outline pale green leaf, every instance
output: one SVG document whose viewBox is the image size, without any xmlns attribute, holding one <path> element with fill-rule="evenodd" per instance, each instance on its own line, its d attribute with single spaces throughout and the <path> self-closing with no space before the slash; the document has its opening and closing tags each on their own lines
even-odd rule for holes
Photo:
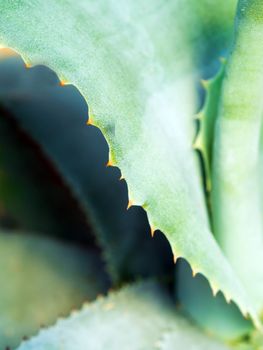
<svg viewBox="0 0 263 350">
<path fill-rule="evenodd" d="M 75 84 L 92 108 L 91 121 L 101 129 L 110 147 L 110 163 L 118 166 L 127 181 L 130 199 L 134 204 L 143 206 L 146 210 L 152 229 L 160 229 L 168 238 L 175 256 L 182 256 L 188 260 L 194 269 L 202 273 L 228 296 L 236 301 L 244 312 L 254 313 L 243 289 L 227 261 L 221 253 L 210 231 L 200 181 L 197 162 L 192 146 L 194 131 L 193 116 L 195 109 L 195 96 L 193 68 L 193 54 L 202 43 L 202 21 L 197 16 L 198 12 L 191 7 L 192 2 L 178 1 L 104 1 L 55 1 L 25 0 L 13 1 L 7 0 L 1 5 L 0 26 L 0 43 L 20 51 L 27 63 L 44 63 L 57 72 L 61 79 Z M 219 3 L 214 11 L 223 7 Z M 205 3 L 194 2 L 198 7 Z"/>
<path fill-rule="evenodd" d="M 215 77 L 208 80 L 203 80 L 202 84 L 205 90 L 206 95 L 204 104 L 197 116 L 197 118 L 199 121 L 199 130 L 196 139 L 194 143 L 195 148 L 201 152 L 202 158 L 204 163 L 205 173 L 206 190 L 211 192 L 211 178 L 212 156 L 213 150 L 214 132 L 219 106 L 219 101 L 221 93 L 222 84 L 224 76 L 225 66 L 225 62 L 223 62 L 220 68 Z"/>
<path fill-rule="evenodd" d="M 189 324 L 181 321 L 180 328 L 175 330 L 171 332 L 166 333 L 163 337 L 162 341 L 160 343 L 160 350 L 186 350 L 184 349 L 191 350 L 230 350 L 230 347 L 219 342 L 214 339 L 208 334 L 202 334 L 199 330 L 199 332 L 193 327 L 189 326 Z"/>
<path fill-rule="evenodd" d="M 171 349 L 184 350 L 189 348 L 184 346 L 187 336 L 190 336 L 187 343 L 192 345 L 201 339 L 204 344 L 206 336 L 196 330 L 174 312 L 174 306 L 166 293 L 160 286 L 153 282 L 145 282 L 132 286 L 126 287 L 115 293 L 111 293 L 107 298 L 100 299 L 90 305 L 84 306 L 80 312 L 72 314 L 70 318 L 63 320 L 59 320 L 56 325 L 46 330 L 40 331 L 39 335 L 20 345 L 19 350 L 57 350 L 59 346 L 63 346 L 63 350 L 71 350 L 76 348 L 80 350 L 92 349 L 93 350 L 102 350 L 106 349 L 113 350 L 148 350 L 158 348 L 161 344 L 161 340 L 164 333 L 172 330 L 176 334 L 177 338 Z M 213 350 L 213 341 L 207 340 Z M 217 349 L 226 349 L 223 345 L 214 348 Z M 202 346 L 196 349 L 203 350 Z"/>
<path fill-rule="evenodd" d="M 70 313 L 73 308 L 80 307 L 84 301 L 95 299 L 98 293 L 104 293 L 108 286 L 107 278 L 100 260 L 94 252 L 83 250 L 41 237 L 26 234 L 22 235 L 11 232 L 0 233 L 0 281 L 1 285 L 0 292 L 0 348 L 4 349 L 8 346 L 17 346 L 24 336 L 33 336 L 41 326 L 46 326 L 55 322 L 59 316 L 65 316 Z"/>
<path fill-rule="evenodd" d="M 236 36 L 231 55 L 228 60 L 226 67 L 226 75 L 223 83 L 219 113 L 216 124 L 212 175 L 212 202 L 213 224 L 215 235 L 225 255 L 234 267 L 236 272 L 246 289 L 258 312 L 261 313 L 263 309 L 263 249 L 262 172 L 260 144 L 262 135 L 262 125 L 263 105 L 262 101 L 263 81 L 263 67 L 261 63 L 263 54 L 263 2 L 256 0 L 241 0 L 239 4 L 236 25 Z"/>
<path fill-rule="evenodd" d="M 125 181 L 119 181 L 120 174 L 117 169 L 106 167 L 108 148 L 104 139 L 97 128 L 85 125 L 87 120 L 87 104 L 74 87 L 68 86 L 62 89 L 55 74 L 45 67 L 35 67 L 31 69 L 26 69 L 21 59 L 12 57 L 6 60 L 0 61 L 0 110 L 3 105 L 21 129 L 35 141 L 60 174 L 83 210 L 99 245 L 102 249 L 102 253 L 113 281 L 117 283 L 134 278 L 169 274 L 173 275 L 173 264 L 171 251 L 166 239 L 160 232 L 152 240 L 146 216 L 141 208 L 133 207 L 127 211 L 127 190 Z M 60 225 L 60 230 L 71 231 L 72 236 L 72 228 L 69 224 L 74 212 L 68 213 L 64 208 L 66 200 L 58 191 L 54 191 L 50 183 L 41 183 L 36 186 L 30 175 L 37 170 L 46 179 L 48 174 L 45 168 L 40 171 L 37 157 L 29 164 L 21 157 L 22 145 L 14 148 L 15 140 L 10 138 L 10 133 L 4 133 L 0 141 L 8 165 L 10 161 L 10 150 L 15 148 L 16 152 L 12 152 L 20 166 L 15 168 L 5 176 L 7 184 L 11 182 L 12 186 L 0 186 L 0 197 L 3 201 L 3 191 L 6 195 L 5 198 L 12 207 L 18 202 L 22 219 L 28 218 L 25 213 L 29 213 L 29 220 L 37 224 L 38 231 L 42 231 L 47 225 L 46 221 L 38 219 L 44 215 L 40 209 L 46 204 L 51 207 L 58 201 L 61 210 L 57 210 L 61 215 L 53 215 Z M 49 198 L 41 206 L 35 197 L 28 195 L 32 193 L 43 194 Z M 75 223 L 74 237 L 79 231 L 79 226 Z M 12 187 L 13 196 L 9 195 Z M 28 211 L 28 206 L 34 210 Z M 22 192 L 24 196 L 18 195 Z"/>
<path fill-rule="evenodd" d="M 228 304 L 221 293 L 216 290 L 212 291 L 207 280 L 199 274 L 194 277 L 192 276 L 192 272 L 190 266 L 186 262 L 181 260 L 178 264 L 176 278 L 176 293 L 180 306 L 180 310 L 194 320 L 202 329 L 219 338 L 226 340 L 238 340 L 250 333 L 253 328 L 252 323 L 244 318 L 234 303 Z"/>
</svg>

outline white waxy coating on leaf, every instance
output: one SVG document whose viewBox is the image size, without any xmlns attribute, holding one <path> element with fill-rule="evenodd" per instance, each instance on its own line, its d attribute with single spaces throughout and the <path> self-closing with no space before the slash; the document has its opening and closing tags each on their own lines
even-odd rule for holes
<svg viewBox="0 0 263 350">
<path fill-rule="evenodd" d="M 0 348 L 4 349 L 8 346 L 17 346 L 24 336 L 33 336 L 41 326 L 53 324 L 59 316 L 69 314 L 73 307 L 80 307 L 84 301 L 95 299 L 98 293 L 106 292 L 108 285 L 107 276 L 103 270 L 103 266 L 98 256 L 93 252 L 69 246 L 60 242 L 38 236 L 9 232 L 0 234 L 0 279 L 1 283 L 0 294 Z"/>
<path fill-rule="evenodd" d="M 259 314 L 263 311 L 263 217 L 261 157 L 260 141 L 261 143 L 263 104 L 262 96 L 263 86 L 263 67 L 262 63 L 263 53 L 263 2 L 259 0 L 241 0 L 238 8 L 236 36 L 234 46 L 226 67 L 226 74 L 223 86 L 220 108 L 215 130 L 215 140 L 213 156 L 212 199 L 212 207 L 214 228 L 216 237 L 223 251 L 239 276 Z"/>
<path fill-rule="evenodd" d="M 62 80 L 75 84 L 92 108 L 94 122 L 102 131 L 110 146 L 111 158 L 115 165 L 119 166 L 128 184 L 130 197 L 135 204 L 145 205 L 151 226 L 164 232 L 169 240 L 175 255 L 185 257 L 195 269 L 202 273 L 235 301 L 244 312 L 254 313 L 243 289 L 230 266 L 220 251 L 209 229 L 198 169 L 192 145 L 193 137 L 193 115 L 195 111 L 194 77 L 191 57 L 202 32 L 202 22 L 196 18 L 196 12 L 191 8 L 192 2 L 178 1 L 101 1 L 74 1 L 6 0 L 1 4 L 0 25 L 0 42 L 19 51 L 23 56 L 26 62 L 46 64 L 56 72 Z"/>
<path fill-rule="evenodd" d="M 95 350 L 131 350 L 144 350 L 155 349 L 157 344 L 161 343 L 164 333 L 172 331 L 173 336 L 176 340 L 170 349 L 184 350 L 191 348 L 183 346 L 186 344 L 190 346 L 197 346 L 194 349 L 202 350 L 207 349 L 202 347 L 205 344 L 210 344 L 210 350 L 228 350 L 222 344 L 218 343 L 193 327 L 186 321 L 175 313 L 175 307 L 166 293 L 161 286 L 153 282 L 144 282 L 139 284 L 123 288 L 119 292 L 111 293 L 108 297 L 99 299 L 92 304 L 83 307 L 81 311 L 73 314 L 70 318 L 63 320 L 59 320 L 56 325 L 46 330 L 40 331 L 39 335 L 21 344 L 18 350 L 56 350 L 63 345 L 63 350 L 71 350 L 73 349 L 84 350 L 90 349 Z M 200 342 L 201 346 L 197 347 Z"/>
</svg>

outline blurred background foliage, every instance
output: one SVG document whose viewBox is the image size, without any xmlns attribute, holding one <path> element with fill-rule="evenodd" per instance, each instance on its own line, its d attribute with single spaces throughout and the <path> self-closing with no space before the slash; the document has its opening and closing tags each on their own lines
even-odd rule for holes
<svg viewBox="0 0 263 350">
<path fill-rule="evenodd" d="M 134 206 L 127 210 L 128 201 L 126 181 L 120 178 L 120 171 L 116 168 L 106 166 L 108 159 L 108 146 L 100 131 L 87 123 L 88 117 L 88 107 L 79 92 L 71 85 L 62 86 L 54 72 L 43 66 L 26 67 L 21 58 L 11 50 L 0 50 L 0 272 L 0 348 L 17 346 L 23 337 L 34 335 L 40 327 L 53 324 L 59 316 L 66 316 L 74 309 L 79 309 L 84 302 L 90 301 L 114 288 L 144 278 L 156 278 L 163 284 L 173 298 L 174 306 L 207 332 L 225 340 L 243 340 L 245 349 L 252 323 L 243 318 L 234 304 L 228 305 L 221 294 L 215 298 L 206 279 L 199 275 L 193 279 L 191 268 L 181 259 L 175 266 L 170 247 L 164 235 L 158 230 L 152 239 L 146 215 L 142 208 Z M 196 40 L 199 50 L 195 56 L 197 69 L 196 77 L 201 105 L 204 98 L 204 91 L 198 82 L 200 77 L 208 78 L 216 72 L 220 65 L 218 57 L 224 54 L 232 38 L 232 24 L 236 1 L 232 1 L 227 10 L 232 9 L 224 22 L 216 15 L 211 28 L 211 17 L 206 24 L 207 13 L 199 13 L 204 19 L 202 36 L 205 40 Z M 212 4 L 207 0 L 207 12 Z"/>
<path fill-rule="evenodd" d="M 2 230 L 0 237 L 1 263 L 0 278 L 4 286 L 0 293 L 0 329 L 0 347 L 17 345 L 24 336 L 35 334 L 40 326 L 54 323 L 59 315 L 66 315 L 74 308 L 80 308 L 83 302 L 94 299 L 98 294 L 104 293 L 111 287 L 116 287 L 139 278 L 158 276 L 172 287 L 174 265 L 169 244 L 161 232 L 157 232 L 152 240 L 146 215 L 142 208 L 134 207 L 127 210 L 127 188 L 124 180 L 119 180 L 120 172 L 117 168 L 106 167 L 108 156 L 108 147 L 98 128 L 87 125 L 88 115 L 87 105 L 73 86 L 61 86 L 55 74 L 45 67 L 39 66 L 27 70 L 21 58 L 6 50 L 1 52 L 0 71 L 0 223 Z"/>
</svg>

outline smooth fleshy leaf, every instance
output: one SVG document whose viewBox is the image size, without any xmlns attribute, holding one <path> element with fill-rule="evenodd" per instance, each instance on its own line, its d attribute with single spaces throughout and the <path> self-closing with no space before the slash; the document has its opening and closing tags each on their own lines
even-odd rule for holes
<svg viewBox="0 0 263 350">
<path fill-rule="evenodd" d="M 259 314 L 263 311 L 263 249 L 262 172 L 260 143 L 262 138 L 262 123 L 263 105 L 262 101 L 263 81 L 263 68 L 262 64 L 263 48 L 263 2 L 256 0 L 240 0 L 238 8 L 236 26 L 236 36 L 231 54 L 226 65 L 226 74 L 223 84 L 219 109 L 216 126 L 213 153 L 212 182 L 212 209 L 214 233 L 219 244 L 245 287 Z"/>
<path fill-rule="evenodd" d="M 216 75 L 212 78 L 208 80 L 203 80 L 202 84 L 205 90 L 206 95 L 204 104 L 201 110 L 197 115 L 197 119 L 199 120 L 199 129 L 194 145 L 195 149 L 201 152 L 202 157 L 204 164 L 206 189 L 209 193 L 211 190 L 211 177 L 212 157 L 213 151 L 214 131 L 219 107 L 219 103 L 224 75 L 225 67 L 225 62 L 223 61 L 219 70 Z"/>
<path fill-rule="evenodd" d="M 74 314 L 70 318 L 63 320 L 59 320 L 56 325 L 46 330 L 40 331 L 39 335 L 24 343 L 17 349 L 22 350 L 56 350 L 63 344 L 63 350 L 71 350 L 75 348 L 82 350 L 90 349 L 95 350 L 119 350 L 117 349 L 130 350 L 154 349 L 162 345 L 160 341 L 164 333 L 171 330 L 176 334 L 177 338 L 173 345 L 170 349 L 184 350 L 189 348 L 184 346 L 187 336 L 191 336 L 186 343 L 196 345 L 196 340 L 205 339 L 205 335 L 195 329 L 191 326 L 174 312 L 174 306 L 166 293 L 160 286 L 153 282 L 144 282 L 136 285 L 124 288 L 118 292 L 112 293 L 106 298 L 100 299 L 90 305 L 84 306 L 82 310 Z M 217 349 L 227 349 L 222 345 L 214 348 Z M 211 350 L 214 342 L 210 340 Z"/>
<path fill-rule="evenodd" d="M 224 345 L 214 339 L 208 334 L 204 335 L 200 331 L 198 332 L 194 327 L 190 327 L 186 322 L 181 322 L 180 328 L 174 331 L 166 333 L 163 337 L 160 343 L 160 350 L 171 350 L 175 349 L 182 350 L 186 349 L 189 350 L 230 350 L 231 348 L 226 345 Z"/>
<path fill-rule="evenodd" d="M 108 281 L 101 262 L 94 252 L 70 246 L 38 236 L 26 234 L 22 235 L 8 231 L 0 234 L 0 279 L 1 283 L 0 294 L 0 348 L 4 349 L 8 346 L 13 347 L 18 345 L 24 336 L 33 336 L 41 326 L 46 326 L 55 322 L 59 316 L 67 316 L 73 308 L 80 307 L 84 301 L 95 299 L 98 293 L 105 293 L 108 287 Z"/>
<path fill-rule="evenodd" d="M 110 147 L 109 164 L 118 166 L 127 182 L 131 202 L 146 209 L 152 229 L 160 229 L 168 238 L 175 257 L 181 256 L 187 259 L 194 269 L 202 273 L 210 280 L 211 284 L 221 289 L 227 297 L 234 299 L 238 304 L 244 313 L 249 312 L 256 318 L 255 313 L 238 279 L 217 245 L 210 231 L 204 201 L 196 156 L 192 147 L 194 132 L 193 116 L 196 105 L 195 101 L 193 53 L 202 43 L 202 21 L 198 17 L 198 12 L 189 6 L 193 2 L 177 1 L 118 1 L 99 1 L 95 3 L 90 1 L 31 1 L 27 0 L 13 1 L 7 0 L 2 4 L 0 19 L 0 41 L 1 45 L 13 48 L 21 53 L 27 64 L 44 63 L 57 73 L 62 81 L 73 83 L 85 98 L 92 110 L 89 121 L 101 129 Z M 220 2 L 214 11 L 222 9 Z M 194 2 L 198 8 L 203 2 Z"/>
</svg>

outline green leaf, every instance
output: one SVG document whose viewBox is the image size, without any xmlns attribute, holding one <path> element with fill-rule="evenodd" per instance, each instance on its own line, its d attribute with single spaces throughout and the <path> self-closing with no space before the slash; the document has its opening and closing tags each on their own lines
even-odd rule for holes
<svg viewBox="0 0 263 350">
<path fill-rule="evenodd" d="M 118 169 L 106 168 L 108 149 L 106 143 L 98 129 L 91 126 L 86 126 L 87 116 L 87 107 L 84 100 L 72 86 L 68 86 L 62 89 L 55 74 L 45 67 L 36 67 L 32 69 L 25 69 L 21 59 L 13 58 L 0 62 L 0 104 L 6 108 L 23 131 L 27 133 L 41 148 L 43 152 L 60 174 L 83 210 L 101 247 L 110 274 L 116 284 L 140 276 L 173 275 L 173 264 L 171 250 L 165 238 L 159 232 L 152 240 L 146 216 L 142 209 L 134 207 L 127 211 L 127 188 L 124 181 L 119 181 L 120 175 Z M 21 168 L 17 173 L 15 187 L 21 180 Z M 31 189 L 30 182 L 22 187 L 26 194 Z M 54 199 L 59 199 L 62 206 L 64 199 L 58 195 Z M 44 193 L 53 192 L 44 188 Z M 16 151 L 21 155 L 21 147 Z M 34 162 L 33 169 L 37 166 Z M 57 218 L 61 223 L 61 217 Z M 60 228 L 65 230 L 64 225 Z M 44 168 L 43 173 L 47 174 Z"/>
<path fill-rule="evenodd" d="M 37 236 L 16 234 L 11 232 L 0 233 L 0 279 L 1 283 L 0 294 L 0 348 L 3 349 L 8 346 L 17 346 L 24 336 L 32 336 L 44 325 L 49 325 L 55 322 L 58 317 L 62 315 L 66 316 L 73 308 L 78 307 L 86 300 L 92 300 L 100 293 L 104 293 L 109 285 L 100 260 L 94 252 L 80 249 Z"/>
<path fill-rule="evenodd" d="M 201 81 L 206 93 L 205 101 L 201 111 L 197 114 L 197 118 L 200 122 L 198 134 L 194 143 L 194 147 L 201 152 L 202 157 L 204 164 L 205 172 L 206 190 L 211 192 L 211 178 L 212 156 L 213 150 L 214 132 L 216 121 L 218 114 L 220 95 L 221 97 L 221 91 L 225 68 L 225 62 L 223 61 L 221 66 L 219 70 L 215 76 L 211 79 Z"/>
<path fill-rule="evenodd" d="M 160 350 L 173 350 L 177 345 L 176 349 L 181 350 L 187 349 L 188 350 L 230 350 L 230 347 L 226 346 L 215 340 L 208 334 L 206 336 L 192 327 L 187 323 L 182 322 L 180 325 L 180 328 L 175 331 L 166 333 L 163 337 L 161 343 Z"/>
<path fill-rule="evenodd" d="M 224 80 L 218 117 L 216 125 L 214 150 L 213 154 L 212 201 L 213 225 L 217 241 L 234 268 L 247 291 L 258 313 L 263 312 L 263 252 L 262 171 L 260 149 L 263 107 L 262 101 L 263 81 L 263 67 L 261 63 L 263 56 L 263 1 L 248 1 L 244 0 L 239 3 L 236 25 L 236 36 L 231 55 L 228 60 L 226 67 L 226 76 Z"/>
<path fill-rule="evenodd" d="M 201 328 L 210 334 L 225 340 L 238 340 L 250 333 L 253 328 L 252 323 L 244 318 L 234 303 L 228 304 L 221 293 L 216 290 L 212 292 L 208 282 L 204 277 L 199 274 L 193 277 L 190 266 L 184 261 L 180 260 L 178 263 L 176 277 L 176 292 L 180 306 L 180 310 L 191 317 Z"/>
<path fill-rule="evenodd" d="M 142 349 L 153 349 L 158 347 L 164 333 L 170 330 L 176 332 L 177 338 L 171 349 L 186 350 L 180 340 L 184 341 L 188 334 L 195 337 L 191 343 L 192 338 L 188 339 L 189 344 L 196 345 L 195 341 L 206 337 L 200 333 L 174 313 L 174 306 L 166 293 L 160 286 L 153 282 L 144 282 L 139 284 L 123 288 L 118 292 L 112 293 L 106 298 L 100 299 L 90 305 L 84 306 L 80 312 L 72 314 L 70 318 L 63 320 L 59 320 L 56 325 L 46 330 L 40 331 L 39 335 L 24 343 L 17 349 L 22 350 L 53 350 L 58 349 L 58 346 L 63 344 L 63 350 L 71 350 L 76 347 L 79 349 L 85 349 L 102 350 L 106 348 L 110 350 L 125 349 L 141 350 Z M 217 349 L 226 349 L 223 345 Z M 209 344 L 213 345 L 212 340 Z"/>
<path fill-rule="evenodd" d="M 82 212 L 77 205 L 75 200 L 66 187 L 59 175 L 54 169 L 50 163 L 39 149 L 38 145 L 31 140 L 19 127 L 9 111 L 4 107 L 0 97 L 0 204 L 11 218 L 11 225 L 15 228 L 51 234 L 59 236 L 63 235 L 68 237 L 72 236 L 72 232 L 76 232 L 75 237 L 83 238 L 84 234 L 86 235 L 89 229 Z M 0 86 L 8 81 L 0 74 Z M 17 100 L 25 98 L 25 93 L 20 93 Z M 2 64 L 0 69 L 7 69 L 7 65 Z M 6 90 L 9 88 L 5 85 Z"/>
<path fill-rule="evenodd" d="M 44 63 L 57 73 L 61 80 L 72 83 L 76 86 L 92 108 L 91 121 L 101 129 L 110 147 L 110 163 L 119 167 L 128 184 L 129 197 L 134 204 L 143 206 L 146 210 L 152 229 L 160 229 L 168 238 L 175 257 L 182 256 L 190 262 L 193 268 L 206 276 L 212 284 L 223 290 L 224 294 L 236 301 L 244 313 L 249 312 L 256 318 L 254 310 L 247 298 L 246 293 L 216 243 L 209 228 L 196 157 L 192 147 L 194 128 L 192 117 L 195 109 L 195 97 L 192 53 L 202 42 L 202 21 L 198 20 L 197 13 L 187 2 L 173 1 L 163 2 L 158 0 L 148 1 L 95 2 L 85 1 L 33 1 L 25 0 L 13 1 L 7 0 L 1 5 L 0 26 L 0 42 L 20 52 L 28 64 Z M 221 3 L 214 10 L 221 9 Z M 198 2 L 197 7 L 203 4 Z"/>
</svg>

